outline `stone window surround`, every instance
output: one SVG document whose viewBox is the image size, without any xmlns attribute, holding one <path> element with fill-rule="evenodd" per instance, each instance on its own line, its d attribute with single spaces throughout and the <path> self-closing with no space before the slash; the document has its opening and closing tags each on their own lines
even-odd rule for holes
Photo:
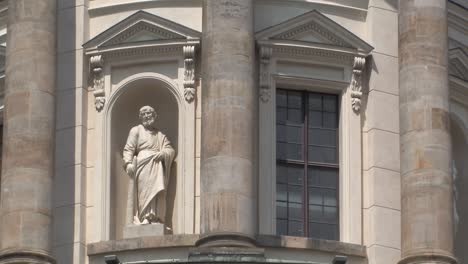
<svg viewBox="0 0 468 264">
<path fill-rule="evenodd" d="M 362 198 L 362 147 L 361 100 L 363 96 L 362 75 L 367 57 L 374 48 L 341 25 L 316 10 L 308 12 L 256 33 L 255 37 L 259 51 L 259 107 L 260 113 L 259 144 L 259 223 L 263 223 L 259 227 L 259 234 L 276 234 L 276 205 L 276 148 L 275 122 L 276 108 L 275 104 L 276 88 L 301 90 L 337 94 L 340 98 L 339 129 L 339 205 L 339 227 L 340 241 L 362 245 Z"/>
<path fill-rule="evenodd" d="M 340 241 L 351 243 L 362 244 L 362 169 L 361 118 L 359 112 L 353 110 L 352 96 L 353 88 L 353 62 L 354 56 L 347 55 L 341 56 L 335 56 L 311 52 L 309 56 L 302 54 L 298 56 L 296 48 L 291 47 L 284 52 L 267 51 L 271 56 L 265 64 L 264 52 L 260 51 L 262 61 L 260 68 L 261 82 L 265 82 L 266 77 L 268 85 L 260 84 L 260 117 L 259 140 L 260 144 L 259 157 L 259 224 L 259 234 L 276 234 L 276 208 L 275 204 L 276 198 L 276 132 L 275 125 L 276 115 L 275 106 L 276 88 L 300 90 L 337 94 L 340 98 L 339 145 L 340 168 L 339 179 L 339 189 Z M 341 69 L 343 78 L 331 78 L 327 79 L 317 78 L 313 72 L 315 67 L 335 67 Z M 303 72 L 310 72 L 313 74 L 299 76 L 278 71 L 278 65 L 285 62 L 295 64 L 302 68 Z M 259 43 L 260 49 L 273 47 Z"/>
</svg>

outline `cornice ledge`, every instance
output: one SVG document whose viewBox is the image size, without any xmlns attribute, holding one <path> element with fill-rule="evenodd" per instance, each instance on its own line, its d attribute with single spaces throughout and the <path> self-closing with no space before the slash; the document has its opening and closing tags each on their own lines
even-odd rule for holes
<svg viewBox="0 0 468 264">
<path fill-rule="evenodd" d="M 85 50 L 85 54 L 89 56 L 100 54 L 110 58 L 118 57 L 118 56 L 127 54 L 130 55 L 134 54 L 135 55 L 140 54 L 145 55 L 149 54 L 168 53 L 178 52 L 182 47 L 188 45 L 198 47 L 200 44 L 200 40 L 196 39 L 190 40 L 173 40 L 151 41 L 135 43 L 123 44 L 113 46 L 109 46 L 93 48 Z"/>
<path fill-rule="evenodd" d="M 299 57 L 308 59 L 306 58 L 322 57 L 335 60 L 351 63 L 355 56 L 367 56 L 367 54 L 363 54 L 356 50 L 351 48 L 347 48 L 323 44 L 315 43 L 311 43 L 300 41 L 286 41 L 276 40 L 259 40 L 257 42 L 260 47 L 268 47 L 272 48 L 274 55 L 301 56 Z"/>
</svg>

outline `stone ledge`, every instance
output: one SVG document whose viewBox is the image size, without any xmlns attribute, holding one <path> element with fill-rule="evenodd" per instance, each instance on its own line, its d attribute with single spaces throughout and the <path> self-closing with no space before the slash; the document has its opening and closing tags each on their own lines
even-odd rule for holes
<svg viewBox="0 0 468 264">
<path fill-rule="evenodd" d="M 88 244 L 88 256 L 108 254 L 125 251 L 161 248 L 194 247 L 200 236 L 198 235 L 171 235 L 152 237 L 145 237 L 129 239 L 106 241 Z M 261 248 L 273 248 L 296 249 L 312 250 L 316 251 L 329 252 L 334 254 L 367 258 L 365 246 L 335 241 L 286 236 L 262 235 L 258 235 L 256 241 L 257 246 Z"/>
<path fill-rule="evenodd" d="M 282 236 L 268 235 L 258 235 L 256 240 L 257 246 L 266 248 L 269 247 L 291 249 L 306 249 L 325 252 L 331 252 L 331 253 L 349 256 L 363 257 L 363 258 L 367 257 L 366 247 L 362 245 L 329 240 L 315 239 L 308 238 L 302 237 Z"/>
<path fill-rule="evenodd" d="M 170 235 L 160 236 L 146 237 L 127 239 L 106 241 L 88 244 L 87 249 L 89 256 L 103 254 L 119 252 L 123 251 L 127 251 L 147 249 L 157 248 L 180 247 L 194 247 L 196 242 L 199 238 L 199 234 L 195 235 Z"/>
</svg>

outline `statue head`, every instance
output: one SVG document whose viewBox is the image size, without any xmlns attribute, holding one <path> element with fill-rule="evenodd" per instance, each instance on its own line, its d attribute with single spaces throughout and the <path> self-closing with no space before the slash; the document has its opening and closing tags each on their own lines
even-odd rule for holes
<svg viewBox="0 0 468 264">
<path fill-rule="evenodd" d="M 154 126 L 155 121 L 157 117 L 157 114 L 154 108 L 150 106 L 142 106 L 144 107 L 140 108 L 139 114 L 139 118 L 141 123 L 145 128 L 149 128 Z"/>
</svg>

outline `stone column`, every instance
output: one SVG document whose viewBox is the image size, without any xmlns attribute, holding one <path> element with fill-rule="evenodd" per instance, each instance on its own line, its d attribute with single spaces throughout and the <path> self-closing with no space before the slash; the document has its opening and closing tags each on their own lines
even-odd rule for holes
<svg viewBox="0 0 468 264">
<path fill-rule="evenodd" d="M 252 246 L 257 227 L 256 204 L 256 182 L 254 145 L 257 120 L 257 99 L 254 82 L 255 68 L 255 58 L 253 24 L 253 0 L 205 0 L 203 4 L 202 75 L 203 80 L 202 84 L 201 181 L 200 191 L 201 199 L 201 246 Z"/>
<path fill-rule="evenodd" d="M 400 0 L 399 41 L 400 128 L 402 191 L 402 259 L 399 264 L 414 263 L 456 263 L 453 254 L 453 222 L 452 184 L 450 168 L 451 154 L 451 142 L 449 130 L 449 96 L 447 67 L 447 17 L 446 0 Z"/>
<path fill-rule="evenodd" d="M 8 27 L 6 61 L 6 81 L 3 146 L 3 165 L 1 179 L 0 244 L 0 263 L 55 263 L 51 256 L 52 192 L 54 161 L 55 100 L 56 66 L 56 0 L 10 0 L 8 8 Z"/>
</svg>

